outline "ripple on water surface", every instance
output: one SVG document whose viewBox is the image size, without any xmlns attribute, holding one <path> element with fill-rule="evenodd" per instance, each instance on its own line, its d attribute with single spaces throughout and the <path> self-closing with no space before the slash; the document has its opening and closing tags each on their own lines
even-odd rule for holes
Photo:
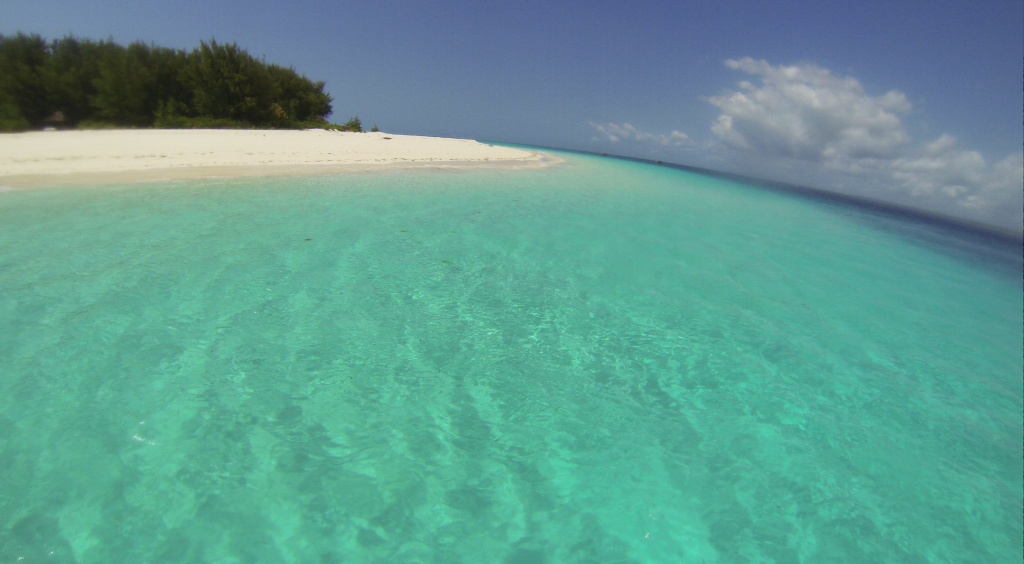
<svg viewBox="0 0 1024 564">
<path fill-rule="evenodd" d="M 935 242 L 958 237 L 924 225 L 930 237 L 912 237 L 897 220 L 650 165 L 567 155 L 565 165 L 538 171 L 438 171 L 7 192 L 0 199 L 0 562 L 644 562 L 1019 562 L 1022 527 L 1021 250 L 982 241 L 987 259 L 941 249 Z"/>
</svg>

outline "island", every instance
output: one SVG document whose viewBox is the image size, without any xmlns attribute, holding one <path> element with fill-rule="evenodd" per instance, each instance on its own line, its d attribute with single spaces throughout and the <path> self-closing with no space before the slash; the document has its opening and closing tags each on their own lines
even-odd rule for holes
<svg viewBox="0 0 1024 564">
<path fill-rule="evenodd" d="M 92 41 L 70 37 L 48 42 L 38 35 L 0 36 L 0 132 L 0 188 L 69 184 L 87 184 L 195 177 L 329 174 L 387 167 L 436 166 L 540 166 L 558 160 L 543 153 L 461 139 L 388 134 L 377 131 L 364 132 L 358 116 L 340 124 L 328 123 L 333 101 L 322 81 L 313 81 L 291 69 L 258 59 L 233 43 L 224 44 L 211 40 L 188 52 L 134 42 L 126 47 L 110 41 Z"/>
</svg>

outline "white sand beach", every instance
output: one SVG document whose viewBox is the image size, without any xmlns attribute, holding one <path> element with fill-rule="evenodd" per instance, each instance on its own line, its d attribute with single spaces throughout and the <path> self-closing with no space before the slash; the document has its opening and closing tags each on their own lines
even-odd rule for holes
<svg viewBox="0 0 1024 564">
<path fill-rule="evenodd" d="M 99 130 L 53 131 L 0 134 L 0 187 L 18 187 L 219 176 L 257 176 L 326 174 L 398 167 L 434 166 L 439 167 L 494 166 L 503 167 L 538 167 L 558 160 L 543 153 L 490 145 L 471 140 L 388 134 L 379 132 L 363 133 L 316 130 L 177 130 L 141 129 L 137 130 Z"/>
</svg>

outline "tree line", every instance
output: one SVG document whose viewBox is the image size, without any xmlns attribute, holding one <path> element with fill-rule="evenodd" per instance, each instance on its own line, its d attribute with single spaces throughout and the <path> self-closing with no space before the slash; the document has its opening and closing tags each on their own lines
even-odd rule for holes
<svg viewBox="0 0 1024 564">
<path fill-rule="evenodd" d="M 199 47 L 189 51 L 160 47 L 137 42 L 125 46 L 109 41 L 95 41 L 67 37 L 48 42 L 40 36 L 21 34 L 0 37 L 0 131 L 16 131 L 48 127 L 151 127 L 164 128 L 223 127 L 295 128 L 314 127 L 362 131 L 358 117 L 341 126 L 328 124 L 327 118 L 332 112 L 332 99 L 321 80 L 314 82 L 288 68 L 257 59 L 234 43 L 201 42 Z"/>
</svg>

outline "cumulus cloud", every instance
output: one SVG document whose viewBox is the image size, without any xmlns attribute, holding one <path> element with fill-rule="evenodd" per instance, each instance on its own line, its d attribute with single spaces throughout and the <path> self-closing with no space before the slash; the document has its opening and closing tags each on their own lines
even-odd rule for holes
<svg viewBox="0 0 1024 564">
<path fill-rule="evenodd" d="M 670 134 L 652 133 L 640 131 L 630 124 L 625 122 L 622 126 L 613 123 L 601 124 L 589 122 L 607 141 L 616 142 L 623 140 L 630 140 L 644 142 L 650 142 L 665 146 L 689 146 L 694 144 L 687 134 L 674 130 Z"/>
<path fill-rule="evenodd" d="M 723 112 L 712 126 L 712 131 L 720 140 L 735 148 L 766 154 L 820 162 L 841 162 L 849 159 L 891 156 L 909 143 L 909 138 L 897 114 L 908 111 L 910 106 L 903 94 L 895 91 L 876 97 L 868 96 L 856 79 L 835 76 L 827 70 L 810 64 L 773 67 L 766 62 L 747 59 L 726 61 L 727 67 L 760 76 L 762 84 L 758 87 L 746 81 L 739 83 L 741 90 L 707 98 L 708 102 L 720 108 Z"/>
<path fill-rule="evenodd" d="M 948 135 L 943 135 L 939 139 L 925 144 L 914 156 L 893 160 L 889 165 L 892 177 L 914 196 L 925 201 L 953 203 L 953 207 L 942 208 L 947 212 L 1019 230 L 1024 222 L 1024 155 L 1012 155 L 990 166 L 978 151 L 961 150 L 955 149 L 955 139 Z"/>
<path fill-rule="evenodd" d="M 955 148 L 956 139 L 945 133 L 935 141 L 924 144 L 913 156 L 896 159 L 889 164 L 893 177 L 898 180 L 915 196 L 932 195 L 943 193 L 952 197 L 963 195 L 971 191 L 973 187 L 980 185 L 991 172 L 980 152 L 974 151 L 960 151 Z"/>
<path fill-rule="evenodd" d="M 872 184 L 888 185 L 897 191 L 889 195 L 906 204 L 918 204 L 940 211 L 1020 229 L 1023 182 L 1021 156 L 1012 156 L 990 166 L 978 151 L 957 149 L 955 138 L 947 134 L 914 148 L 900 117 L 912 109 L 904 94 L 894 90 L 879 96 L 869 95 L 855 78 L 838 76 L 813 64 L 773 66 L 763 60 L 745 59 L 725 61 L 727 67 L 759 77 L 759 85 L 742 80 L 737 91 L 728 91 L 705 100 L 722 110 L 710 130 L 725 146 L 755 157 L 788 159 L 815 169 L 870 177 Z"/>
</svg>

